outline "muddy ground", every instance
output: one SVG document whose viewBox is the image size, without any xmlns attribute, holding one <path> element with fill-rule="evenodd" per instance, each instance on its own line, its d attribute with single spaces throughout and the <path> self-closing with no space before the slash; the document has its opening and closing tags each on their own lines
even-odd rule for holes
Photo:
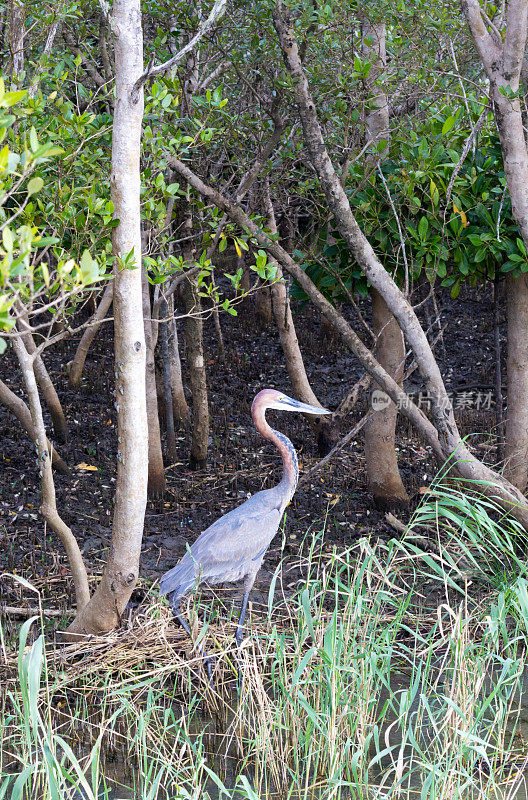
<svg viewBox="0 0 528 800">
<path fill-rule="evenodd" d="M 277 333 L 273 328 L 259 329 L 249 301 L 236 318 L 221 317 L 228 363 L 218 363 L 213 319 L 206 321 L 206 342 L 211 411 L 210 457 L 207 469 L 193 473 L 188 467 L 188 434 L 180 432 L 178 461 L 167 466 L 167 491 L 163 498 L 149 501 L 147 509 L 140 584 L 146 587 L 177 562 L 190 542 L 211 522 L 256 491 L 280 480 L 281 468 L 277 453 L 252 429 L 250 407 L 253 396 L 265 386 L 290 391 Z M 78 538 L 95 579 L 102 566 L 110 537 L 116 461 L 116 432 L 113 390 L 113 359 L 110 325 L 98 336 L 87 362 L 81 390 L 69 389 L 64 365 L 72 358 L 78 341 L 69 339 L 45 354 L 45 360 L 63 404 L 70 428 L 69 443 L 58 448 L 73 468 L 71 478 L 56 475 L 58 509 Z M 45 530 L 39 514 L 39 489 L 33 449 L 16 421 L 0 408 L 0 572 L 15 572 L 35 583 L 51 606 L 73 607 L 72 588 L 65 557 L 59 542 Z M 284 535 L 277 535 L 266 558 L 259 586 L 263 589 L 283 551 L 291 563 L 291 583 L 296 582 L 298 545 L 308 531 L 320 531 L 325 524 L 325 544 L 347 546 L 363 535 L 390 537 L 395 533 L 376 509 L 367 491 L 361 434 L 328 465 L 298 490 L 287 512 Z M 471 445 L 482 459 L 493 463 L 496 454 L 489 435 L 496 421 L 492 389 L 494 370 L 492 298 L 489 293 L 465 290 L 457 301 L 439 296 L 445 343 L 435 347 L 448 389 L 455 390 L 455 412 L 463 433 L 481 434 L 471 437 Z M 337 342 L 325 338 L 319 315 L 312 307 L 296 308 L 295 319 L 310 381 L 321 403 L 334 410 L 362 373 L 358 361 Z M 399 460 L 404 483 L 414 502 L 438 470 L 428 451 L 403 419 L 398 428 Z M 302 417 L 273 413 L 273 425 L 289 435 L 298 451 L 302 471 L 314 465 L 319 458 L 313 432 Z M 16 606 L 26 603 L 32 593 L 7 578 L 0 583 L 0 604 Z M 15 391 L 22 394 L 20 374 L 9 351 L 0 358 L 0 376 Z M 350 429 L 366 410 L 367 396 L 363 396 L 342 426 L 341 434 Z M 408 382 L 407 391 L 420 390 L 420 377 L 416 371 Z M 81 463 L 98 469 L 87 471 L 75 467 Z M 426 325 L 425 306 L 418 312 Z M 368 320 L 368 305 L 361 304 Z"/>
</svg>

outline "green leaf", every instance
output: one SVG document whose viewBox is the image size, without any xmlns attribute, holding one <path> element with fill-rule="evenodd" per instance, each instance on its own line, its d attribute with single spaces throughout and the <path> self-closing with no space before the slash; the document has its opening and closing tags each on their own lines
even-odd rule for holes
<svg viewBox="0 0 528 800">
<path fill-rule="evenodd" d="M 64 150 L 61 148 L 52 146 L 48 143 L 38 147 L 34 152 L 34 158 L 46 158 L 64 153 Z"/>
<path fill-rule="evenodd" d="M 97 279 L 99 275 L 99 271 L 97 263 L 93 259 L 89 251 L 84 249 L 80 263 L 81 275 L 84 283 L 88 284 Z"/>
<path fill-rule="evenodd" d="M 314 641 L 316 640 L 315 633 L 311 611 L 310 606 L 310 598 L 308 590 L 304 589 L 301 595 L 301 601 L 307 627 L 311 637 Z"/>
<path fill-rule="evenodd" d="M 29 181 L 27 191 L 29 196 L 35 194 L 41 190 L 44 184 L 44 180 L 38 176 L 33 178 Z"/>
<path fill-rule="evenodd" d="M 454 116 L 449 116 L 445 121 L 442 128 L 442 135 L 444 135 L 448 133 L 453 127 L 456 121 Z"/>
<path fill-rule="evenodd" d="M 34 153 L 37 149 L 38 149 L 39 145 L 37 134 L 35 129 L 33 125 L 30 130 L 30 134 L 29 135 L 31 148 Z"/>
<path fill-rule="evenodd" d="M 22 90 L 18 91 L 11 91 L 4 94 L 0 99 L 0 107 L 6 108 L 16 104 L 22 100 L 27 93 L 27 90 Z"/>
<path fill-rule="evenodd" d="M 422 216 L 422 217 L 418 226 L 418 232 L 421 240 L 423 243 L 426 239 L 429 228 L 429 224 L 428 220 L 426 216 Z"/>
<path fill-rule="evenodd" d="M 7 343 L 4 339 L 0 337 L 0 355 L 2 355 L 5 351 L 7 347 Z"/>
<path fill-rule="evenodd" d="M 2 234 L 2 239 L 4 247 L 7 252 L 13 252 L 14 239 L 13 235 L 9 227 L 4 227 Z"/>
<path fill-rule="evenodd" d="M 7 145 L 5 145 L 0 152 L 0 170 L 4 170 L 6 167 L 8 163 L 9 151 L 9 149 Z"/>
</svg>

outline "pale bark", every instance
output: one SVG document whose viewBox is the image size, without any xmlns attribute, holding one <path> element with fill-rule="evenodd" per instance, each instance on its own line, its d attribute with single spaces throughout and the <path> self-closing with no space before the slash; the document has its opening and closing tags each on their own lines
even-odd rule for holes
<svg viewBox="0 0 528 800">
<path fill-rule="evenodd" d="M 290 383 L 295 397 L 302 402 L 315 406 L 322 406 L 313 391 L 308 379 L 293 320 L 287 287 L 283 275 L 281 266 L 275 259 L 270 259 L 270 266 L 275 266 L 277 272 L 276 279 L 270 283 L 270 289 L 273 313 L 277 327 Z M 324 416 L 304 415 L 315 432 L 319 454 L 326 455 L 331 448 L 332 437 L 331 422 Z M 274 210 L 269 188 L 269 181 L 266 177 L 263 186 L 262 201 L 263 211 L 267 217 L 268 227 L 273 236 L 278 234 Z"/>
<path fill-rule="evenodd" d="M 504 454 L 504 426 L 503 405 L 502 378 L 502 360 L 500 334 L 500 307 L 501 303 L 500 282 L 496 279 L 493 287 L 494 311 L 494 351 L 495 367 L 494 372 L 495 400 L 496 438 L 497 442 L 496 463 L 499 464 L 503 462 Z"/>
<path fill-rule="evenodd" d="M 390 133 L 389 120 L 389 108 L 387 96 L 383 88 L 379 83 L 386 70 L 386 40 L 385 26 L 384 22 L 372 22 L 365 19 L 361 25 L 361 40 L 362 52 L 371 65 L 368 75 L 365 79 L 365 88 L 367 92 L 365 116 L 366 133 L 373 146 L 379 145 L 383 141 L 387 142 L 381 153 L 376 147 L 374 163 L 388 154 Z"/>
<path fill-rule="evenodd" d="M 114 0 L 112 18 L 115 47 L 116 100 L 113 127 L 111 195 L 119 225 L 114 229 L 113 244 L 116 257 L 114 272 L 114 329 L 118 442 L 117 478 L 111 549 L 102 579 L 86 608 L 78 615 L 69 630 L 71 635 L 106 633 L 117 624 L 137 581 L 147 495 L 148 439 L 145 380 L 146 354 L 142 307 L 142 288 L 140 206 L 140 157 L 143 96 L 141 91 L 132 96 L 133 86 L 143 72 L 143 51 L 140 0 Z M 123 268 L 121 262 L 133 250 L 135 269 Z"/>
<path fill-rule="evenodd" d="M 174 158 L 171 163 L 175 170 L 197 191 L 204 197 L 226 213 L 229 218 L 254 238 L 260 246 L 279 262 L 298 283 L 321 313 L 325 314 L 343 340 L 351 349 L 369 373 L 397 403 L 402 404 L 402 411 L 412 422 L 432 446 L 436 456 L 441 460 L 444 458 L 437 431 L 434 426 L 414 403 L 410 402 L 404 392 L 380 365 L 343 316 L 322 294 L 304 271 L 282 246 L 261 229 L 256 224 L 240 207 L 230 201 L 218 191 L 207 185 L 184 164 Z"/>
<path fill-rule="evenodd" d="M 66 420 L 60 400 L 42 359 L 40 355 L 36 355 L 33 361 L 33 367 L 38 386 L 41 390 L 51 417 L 54 432 L 56 437 L 61 441 L 67 441 L 68 437 L 68 428 Z M 25 312 L 18 323 L 21 328 L 21 336 L 25 347 L 30 355 L 35 355 L 37 348 L 32 335 L 29 331 L 29 322 Z"/>
<path fill-rule="evenodd" d="M 64 523 L 57 510 L 55 488 L 45 428 L 34 369 L 35 358 L 28 351 L 21 336 L 16 336 L 11 340 L 20 365 L 25 387 L 27 392 L 37 451 L 38 466 L 41 479 L 42 500 L 40 510 L 45 521 L 59 538 L 65 549 L 74 583 L 77 611 L 82 612 L 89 600 L 89 588 L 86 570 L 78 544 L 70 528 Z"/>
<path fill-rule="evenodd" d="M 507 353 L 507 399 L 506 432 L 504 447 L 504 476 L 523 492 L 526 488 L 528 480 L 528 289 L 527 276 L 523 275 L 519 278 L 508 277 L 506 285 L 507 291 L 507 310 L 508 330 Z"/>
<path fill-rule="evenodd" d="M 409 499 L 404 487 L 398 468 L 395 446 L 395 431 L 398 412 L 396 405 L 391 399 L 385 407 L 375 408 L 372 403 L 372 398 L 377 396 L 371 394 L 371 405 L 374 412 L 365 425 L 365 463 L 369 484 L 376 506 L 383 510 L 406 507 Z M 376 354 L 379 363 L 399 386 L 403 385 L 405 354 L 404 340 L 400 328 L 381 295 L 375 290 L 371 290 L 373 331 L 378 336 Z M 379 392 L 380 386 L 376 384 L 374 390 Z"/>
<path fill-rule="evenodd" d="M 274 20 L 287 68 L 293 80 L 294 93 L 303 127 L 305 144 L 340 232 L 371 284 L 379 291 L 393 314 L 412 349 L 431 401 L 431 409 L 444 459 L 453 458 L 461 475 L 470 480 L 480 482 L 479 488 L 494 497 L 506 507 L 511 509 L 524 526 L 528 528 L 528 507 L 522 494 L 510 483 L 476 459 L 462 440 L 456 424 L 452 407 L 437 363 L 426 336 L 414 311 L 391 277 L 384 269 L 358 224 L 327 152 L 315 107 L 300 60 L 290 16 L 287 11 L 278 11 L 274 12 Z M 396 383 L 391 380 L 392 399 L 397 401 Z"/>
<path fill-rule="evenodd" d="M 15 395 L 4 382 L 0 380 L 0 403 L 12 413 L 19 421 L 31 440 L 35 442 L 37 438 L 30 411 L 23 400 Z M 69 468 L 57 452 L 51 443 L 47 439 L 47 448 L 51 455 L 53 467 L 60 473 L 67 476 L 70 472 Z"/>
<path fill-rule="evenodd" d="M 24 0 L 11 0 L 9 23 L 9 45 L 11 53 L 11 73 L 14 77 L 20 75 L 24 68 L 24 35 L 25 7 Z"/>
<path fill-rule="evenodd" d="M 153 338 L 151 316 L 151 306 L 148 280 L 144 270 L 142 275 L 143 291 L 143 312 L 146 350 L 146 398 L 148 429 L 148 493 L 154 496 L 162 495 L 165 490 L 165 479 L 157 397 Z"/>
<path fill-rule="evenodd" d="M 490 93 L 493 103 L 493 111 L 500 137 L 504 168 L 512 205 L 512 212 L 526 247 L 528 247 L 528 154 L 518 93 L 527 37 L 528 15 L 528 0 L 509 0 L 506 11 L 506 25 L 503 40 L 488 31 L 477 0 L 462 0 L 462 7 L 471 33 L 490 83 Z M 528 304 L 526 300 L 526 275 L 507 278 L 508 338 L 507 418 L 505 444 L 505 475 L 520 489 L 525 490 L 528 474 L 528 403 L 527 378 Z"/>
<path fill-rule="evenodd" d="M 91 345 L 109 310 L 113 299 L 113 280 L 108 282 L 100 302 L 88 326 L 82 336 L 73 359 L 69 366 L 69 381 L 71 386 L 75 387 L 79 387 L 81 382 L 85 361 Z"/>
</svg>

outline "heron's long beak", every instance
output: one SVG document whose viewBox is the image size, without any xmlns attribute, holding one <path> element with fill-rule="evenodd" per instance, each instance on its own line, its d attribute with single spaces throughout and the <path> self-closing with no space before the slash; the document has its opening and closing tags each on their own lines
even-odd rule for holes
<svg viewBox="0 0 528 800">
<path fill-rule="evenodd" d="M 318 415 L 327 415 L 332 413 L 332 412 L 324 408 L 306 404 L 289 397 L 283 397 L 280 401 L 280 408 L 287 411 L 289 410 L 304 413 Z"/>
</svg>

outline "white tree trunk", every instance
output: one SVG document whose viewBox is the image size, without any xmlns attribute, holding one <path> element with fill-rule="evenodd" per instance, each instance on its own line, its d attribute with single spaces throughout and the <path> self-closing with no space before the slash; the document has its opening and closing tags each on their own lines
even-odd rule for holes
<svg viewBox="0 0 528 800">
<path fill-rule="evenodd" d="M 140 201 L 140 163 L 141 129 L 144 105 L 142 91 L 134 91 L 133 86 L 143 72 L 143 45 L 140 0 L 114 0 L 112 18 L 115 48 L 116 99 L 113 128 L 111 193 L 116 217 L 121 223 L 114 230 L 113 242 L 115 255 L 114 306 L 116 397 L 118 428 L 118 458 L 116 492 L 111 549 L 102 579 L 87 607 L 77 616 L 69 630 L 71 634 L 95 634 L 107 632 L 117 624 L 137 581 L 147 495 L 148 439 L 145 380 L 146 354 L 142 309 Z M 125 259 L 134 261 L 124 265 Z"/>
</svg>

